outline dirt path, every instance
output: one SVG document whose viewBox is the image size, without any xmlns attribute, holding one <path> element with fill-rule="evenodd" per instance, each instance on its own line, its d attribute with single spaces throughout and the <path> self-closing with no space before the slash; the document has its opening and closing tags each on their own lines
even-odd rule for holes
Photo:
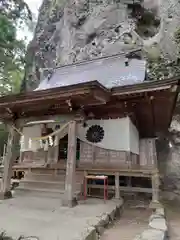
<svg viewBox="0 0 180 240">
<path fill-rule="evenodd" d="M 135 236 L 140 234 L 143 230 L 147 228 L 148 224 L 148 221 L 151 214 L 151 210 L 146 206 L 141 204 L 141 205 L 142 206 L 133 204 L 128 202 L 125 205 L 123 213 L 120 219 L 115 224 L 115 225 L 105 231 L 101 238 L 101 240 L 117 240 L 121 239 L 126 240 L 132 240 Z"/>
<path fill-rule="evenodd" d="M 168 223 L 169 233 L 169 240 L 180 240 L 180 210 L 179 205 L 178 203 L 170 202 L 165 204 L 166 214 L 167 219 Z"/>
</svg>

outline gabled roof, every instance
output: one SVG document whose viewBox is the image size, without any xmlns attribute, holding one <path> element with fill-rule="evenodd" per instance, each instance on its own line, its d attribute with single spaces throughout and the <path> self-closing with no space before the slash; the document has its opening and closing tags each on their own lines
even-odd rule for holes
<svg viewBox="0 0 180 240">
<path fill-rule="evenodd" d="M 58 68 L 54 69 L 52 76 L 49 79 L 48 77 L 42 81 L 36 91 L 43 90 L 60 87 L 74 85 L 82 83 L 90 82 L 96 80 L 105 87 L 109 89 L 113 87 L 120 86 L 131 85 L 143 82 L 145 78 L 146 68 L 146 61 L 142 60 L 134 59 L 129 59 L 127 67 L 125 63 L 126 59 L 125 55 L 120 54 L 112 56 L 100 58 L 93 60 L 89 61 L 85 61 L 81 63 L 68 65 Z"/>
<path fill-rule="evenodd" d="M 41 117 L 49 115 L 77 114 L 82 111 L 86 114 L 93 113 L 96 118 L 101 119 L 123 117 L 129 115 L 138 128 L 141 137 L 152 137 L 156 136 L 158 132 L 163 132 L 167 131 L 171 120 L 179 90 L 180 90 L 180 77 L 168 79 L 161 81 L 157 81 L 145 82 L 108 89 L 97 81 L 93 81 L 55 88 L 38 91 L 33 91 L 29 93 L 0 97 L 0 118 L 4 121 L 13 121 L 18 118 Z"/>
</svg>

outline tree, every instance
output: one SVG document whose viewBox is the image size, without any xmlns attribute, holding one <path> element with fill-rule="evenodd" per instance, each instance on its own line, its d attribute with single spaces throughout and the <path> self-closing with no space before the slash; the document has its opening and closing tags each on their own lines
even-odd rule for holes
<svg viewBox="0 0 180 240">
<path fill-rule="evenodd" d="M 3 95 L 8 93 L 15 92 L 19 91 L 21 82 L 22 81 L 22 77 L 24 73 L 24 60 L 26 49 L 25 43 L 21 40 L 17 40 L 17 29 L 21 27 L 22 24 L 28 24 L 32 19 L 32 15 L 27 4 L 22 0 L 0 0 L 0 94 Z"/>
<path fill-rule="evenodd" d="M 21 82 L 24 75 L 24 71 L 26 47 L 25 42 L 17 39 L 17 30 L 24 24 L 29 24 L 32 19 L 32 15 L 27 4 L 22 0 L 0 0 L 0 95 L 2 95 L 14 93 L 18 93 L 20 90 Z M 7 141 L 8 133 L 6 128 L 4 125 L 0 125 L 0 155 L 4 154 L 3 153 L 3 146 Z"/>
</svg>

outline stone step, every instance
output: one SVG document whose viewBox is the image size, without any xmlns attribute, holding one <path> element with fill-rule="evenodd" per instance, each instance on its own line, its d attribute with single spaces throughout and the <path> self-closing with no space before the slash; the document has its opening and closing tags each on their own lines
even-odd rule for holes
<svg viewBox="0 0 180 240">
<path fill-rule="evenodd" d="M 63 194 L 64 194 L 64 190 L 59 190 L 49 189 L 35 188 L 33 187 L 32 189 L 31 187 L 25 188 L 21 186 L 20 186 L 15 189 L 14 194 L 16 196 L 28 196 L 43 197 L 58 198 L 62 198 Z"/>
<path fill-rule="evenodd" d="M 63 181 L 55 182 L 57 181 L 41 181 L 33 180 L 29 180 L 23 179 L 25 180 L 21 180 L 20 185 L 22 187 L 27 188 L 31 187 L 29 188 L 35 188 L 50 189 L 63 189 L 64 191 L 65 186 L 65 182 Z"/>
<path fill-rule="evenodd" d="M 35 188 L 27 187 L 29 188 L 24 188 L 20 186 L 16 188 L 14 192 L 14 196 L 25 196 L 44 197 L 57 198 L 61 199 L 63 198 L 64 190 L 50 189 Z M 74 197 L 79 198 L 80 194 L 80 191 L 76 191 L 74 194 Z"/>
<path fill-rule="evenodd" d="M 22 179 L 19 185 L 20 187 L 25 188 L 25 189 L 31 187 L 29 188 L 34 188 L 47 189 L 47 190 L 51 189 L 64 190 L 65 188 L 65 182 L 63 181 L 58 181 L 60 182 L 54 181 L 42 181 L 26 180 L 24 179 L 23 181 Z M 82 187 L 82 184 L 76 182 L 75 189 L 76 190 L 81 191 Z"/>
<path fill-rule="evenodd" d="M 24 179 L 27 180 L 32 180 L 36 181 L 34 180 L 43 181 L 65 181 L 66 175 L 64 174 L 65 175 L 61 174 L 56 175 L 48 174 L 43 174 L 33 173 L 29 173 L 25 175 Z M 76 174 L 76 181 L 79 182 L 83 182 L 83 176 L 80 174 Z"/>
<path fill-rule="evenodd" d="M 28 180 L 32 180 L 47 181 L 65 181 L 65 175 L 60 175 L 44 174 L 33 174 L 35 173 L 31 174 L 32 173 L 25 175 L 24 179 Z"/>
</svg>

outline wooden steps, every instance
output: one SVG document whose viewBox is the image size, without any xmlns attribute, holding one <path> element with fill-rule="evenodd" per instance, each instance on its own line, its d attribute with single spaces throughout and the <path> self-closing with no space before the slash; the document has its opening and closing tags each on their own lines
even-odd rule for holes
<svg viewBox="0 0 180 240">
<path fill-rule="evenodd" d="M 63 195 L 65 191 L 65 184 L 66 172 L 64 171 L 60 171 L 59 170 L 57 174 L 52 174 L 47 171 L 45 171 L 45 169 L 39 173 L 36 172 L 38 171 L 32 172 L 28 172 L 26 173 L 24 178 L 20 181 L 19 185 L 15 190 L 15 195 L 26 195 L 47 197 L 58 198 L 62 198 Z M 76 173 L 75 193 L 75 197 L 78 198 L 82 191 L 83 178 L 84 178 L 83 172 L 79 172 L 81 173 Z"/>
<path fill-rule="evenodd" d="M 48 192 L 46 189 L 36 188 L 24 188 L 19 186 L 16 190 L 14 195 L 16 196 L 14 197 L 19 196 L 25 196 L 38 197 L 42 197 L 55 198 L 62 199 L 64 194 L 64 190 L 58 190 L 58 191 L 54 189 L 48 189 Z M 80 193 L 79 191 L 75 191 L 74 196 L 74 197 L 78 199 L 80 195 Z"/>
<path fill-rule="evenodd" d="M 65 174 L 54 175 L 50 174 L 44 174 L 32 173 L 34 174 L 29 174 L 25 176 L 25 180 L 34 181 L 56 181 L 54 182 L 58 181 L 57 182 L 61 181 L 65 181 Z"/>
</svg>

